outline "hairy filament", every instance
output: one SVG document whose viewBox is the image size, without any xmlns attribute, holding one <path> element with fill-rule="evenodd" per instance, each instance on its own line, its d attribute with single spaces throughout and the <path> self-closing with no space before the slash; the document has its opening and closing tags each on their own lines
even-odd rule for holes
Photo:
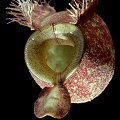
<svg viewBox="0 0 120 120">
<path fill-rule="evenodd" d="M 10 4 L 10 7 L 5 8 L 8 10 L 7 13 L 8 14 L 12 15 L 15 17 L 13 18 L 9 18 L 7 19 L 11 21 L 9 22 L 8 23 L 8 24 L 12 22 L 18 22 L 20 24 L 28 27 L 32 29 L 30 30 L 34 30 L 35 29 L 33 23 L 37 22 L 36 21 L 36 19 L 42 20 L 45 16 L 49 15 L 49 11 L 51 10 L 55 11 L 54 10 L 53 8 L 49 6 L 50 1 L 48 2 L 46 2 L 46 0 L 44 0 L 44 2 L 40 1 L 42 0 L 33 0 L 35 1 L 31 0 L 12 0 Z"/>
<path fill-rule="evenodd" d="M 56 11 L 53 6 L 52 8 L 49 4 L 51 0 L 48 2 L 45 1 L 47 0 L 15 0 L 17 1 L 13 0 L 12 1 L 10 4 L 10 7 L 5 8 L 8 10 L 7 13 L 14 16 L 14 18 L 9 18 L 7 19 L 11 21 L 7 23 L 16 22 L 17 22 L 22 25 L 31 28 L 31 30 L 36 30 L 40 28 L 41 24 L 44 20 L 47 20 L 45 24 L 50 22 L 50 23 L 56 19 L 57 18 L 50 19 L 52 21 L 49 21 L 50 15 L 52 17 L 53 14 L 57 12 Z M 89 7 L 93 1 L 94 0 L 72 0 L 71 4 L 70 2 L 69 4 L 72 9 L 70 10 L 67 9 L 68 13 L 68 17 L 74 21 L 74 24 L 76 24 L 80 18 L 81 15 L 85 13 L 85 12 Z M 58 15 L 59 17 L 59 11 L 57 15 L 56 13 L 56 17 Z M 57 21 L 59 21 L 58 19 Z"/>
<path fill-rule="evenodd" d="M 16 22 L 17 22 L 22 25 L 30 27 L 32 29 L 33 29 L 32 24 L 32 12 L 34 8 L 34 5 L 32 1 L 30 0 L 15 0 L 17 1 L 13 0 L 10 4 L 10 7 L 5 8 L 10 11 L 7 11 L 7 13 L 14 16 L 16 18 L 7 18 L 11 21 L 7 23 Z"/>
<path fill-rule="evenodd" d="M 74 20 L 75 18 L 76 24 L 78 20 L 83 13 L 84 15 L 84 13 L 88 8 L 91 2 L 93 2 L 93 0 L 72 0 L 71 4 L 70 2 L 69 4 L 72 9 L 72 10 L 67 9 L 67 11 L 68 11 L 70 16 L 71 16 Z"/>
</svg>

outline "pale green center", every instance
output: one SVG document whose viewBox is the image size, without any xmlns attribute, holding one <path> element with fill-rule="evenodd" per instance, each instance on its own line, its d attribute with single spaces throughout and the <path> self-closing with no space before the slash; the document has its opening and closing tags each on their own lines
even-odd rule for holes
<svg viewBox="0 0 120 120">
<path fill-rule="evenodd" d="M 60 45 L 52 47 L 48 50 L 48 51 L 45 57 L 47 65 L 54 71 L 57 72 L 63 72 L 71 62 L 72 58 L 73 60 L 74 54 L 74 47 L 69 45 Z"/>
</svg>

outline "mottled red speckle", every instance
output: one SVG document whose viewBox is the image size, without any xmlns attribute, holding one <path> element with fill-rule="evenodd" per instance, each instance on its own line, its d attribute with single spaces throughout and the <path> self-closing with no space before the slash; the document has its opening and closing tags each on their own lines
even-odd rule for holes
<svg viewBox="0 0 120 120">
<path fill-rule="evenodd" d="M 83 33 L 85 38 L 86 48 L 83 58 L 76 72 L 70 77 L 64 83 L 68 90 L 70 94 L 72 103 L 81 103 L 93 100 L 96 97 L 101 94 L 104 89 L 106 88 L 113 76 L 114 72 L 115 57 L 115 53 L 111 36 L 109 31 L 105 23 L 104 22 L 98 15 L 94 14 L 94 15 L 92 18 L 82 25 L 79 26 Z"/>
<path fill-rule="evenodd" d="M 78 26 L 82 32 L 84 36 L 85 42 L 85 51 L 81 62 L 75 73 L 67 79 L 65 80 L 64 84 L 68 90 L 68 91 L 70 94 L 71 99 L 71 103 L 82 103 L 87 102 L 92 100 L 101 94 L 107 86 L 111 80 L 114 74 L 115 60 L 115 52 L 112 40 L 112 38 L 106 24 L 105 23 L 97 14 L 94 14 L 92 18 L 87 21 L 83 24 L 78 24 Z M 38 79 L 38 78 L 34 76 L 35 81 L 38 83 L 41 88 L 54 86 L 52 84 L 48 83 Z"/>
</svg>

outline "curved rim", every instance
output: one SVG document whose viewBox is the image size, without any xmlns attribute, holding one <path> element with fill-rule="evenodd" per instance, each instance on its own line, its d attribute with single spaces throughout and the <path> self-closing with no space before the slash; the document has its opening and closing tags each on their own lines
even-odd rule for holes
<svg viewBox="0 0 120 120">
<path fill-rule="evenodd" d="M 33 67 L 35 66 L 31 65 L 28 54 L 30 52 L 28 48 L 29 45 L 31 41 L 38 41 L 40 44 L 49 39 L 51 39 L 55 37 L 55 34 L 57 34 L 57 38 L 63 39 L 66 40 L 69 38 L 67 37 L 72 38 L 72 39 L 74 43 L 75 52 L 73 60 L 72 59 L 71 63 L 64 71 L 61 75 L 62 82 L 64 82 L 66 78 L 67 78 L 73 74 L 78 66 L 79 66 L 80 62 L 81 59 L 84 52 L 84 38 L 82 33 L 78 27 L 74 25 L 67 23 L 59 23 L 55 25 L 53 30 L 53 25 L 50 25 L 45 27 L 40 30 L 36 31 L 31 35 L 26 43 L 25 48 L 25 53 L 24 55 L 26 64 L 31 73 L 38 78 L 43 81 L 50 83 L 55 83 L 52 81 L 57 81 L 54 79 L 57 79 L 56 72 L 55 74 L 52 69 L 51 72 L 52 70 L 52 75 L 50 71 L 50 74 L 44 71 L 45 72 L 41 71 L 40 72 L 33 69 Z M 39 40 L 36 39 L 39 38 Z M 42 66 L 43 65 L 39 66 L 42 67 Z M 44 70 L 44 67 L 43 68 Z"/>
</svg>

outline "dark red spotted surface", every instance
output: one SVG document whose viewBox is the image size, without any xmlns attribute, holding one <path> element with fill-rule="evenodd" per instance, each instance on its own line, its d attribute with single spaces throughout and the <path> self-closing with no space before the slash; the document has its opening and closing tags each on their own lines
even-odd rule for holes
<svg viewBox="0 0 120 120">
<path fill-rule="evenodd" d="M 96 14 L 94 14 L 92 18 L 87 21 L 83 24 L 79 24 L 79 26 L 78 26 L 82 31 L 84 35 L 86 45 L 86 49 L 81 62 L 76 72 L 69 78 L 64 83 L 68 90 L 70 94 L 72 103 L 81 103 L 93 100 L 96 97 L 102 93 L 109 83 L 112 78 L 114 74 L 115 56 L 115 52 L 111 36 L 109 31 L 108 28 L 103 20 Z"/>
<path fill-rule="evenodd" d="M 92 18 L 88 20 L 83 24 L 78 24 L 78 27 L 81 29 L 84 36 L 85 42 L 85 51 L 81 62 L 75 73 L 73 73 L 73 75 L 66 79 L 66 80 L 64 83 L 70 94 L 72 103 L 82 103 L 87 102 L 92 100 L 102 93 L 109 83 L 112 78 L 114 74 L 115 60 L 115 53 L 114 46 L 112 40 L 112 36 L 111 38 L 110 32 L 107 26 L 100 16 L 96 15 L 98 14 L 94 14 Z M 38 78 L 33 75 L 32 75 L 35 80 L 41 88 L 54 86 L 50 83 L 48 83 L 38 79 Z"/>
</svg>

